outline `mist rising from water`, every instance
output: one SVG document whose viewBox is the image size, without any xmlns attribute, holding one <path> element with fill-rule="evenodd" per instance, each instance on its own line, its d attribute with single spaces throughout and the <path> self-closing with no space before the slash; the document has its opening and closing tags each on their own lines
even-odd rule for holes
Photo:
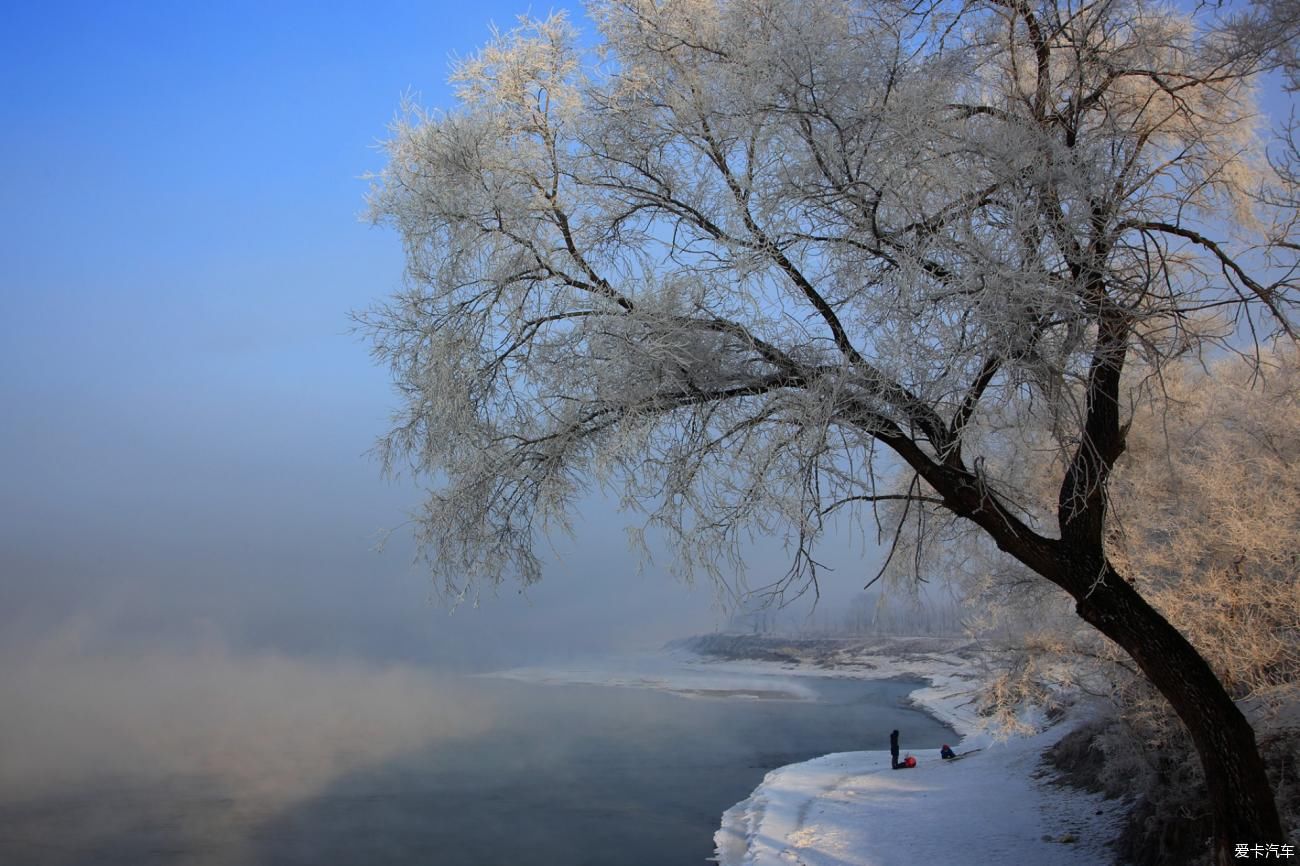
<svg viewBox="0 0 1300 866">
<path fill-rule="evenodd" d="M 217 644 L 202 649 L 91 654 L 53 640 L 7 658 L 0 675 L 0 802 L 37 798 L 108 784 L 151 785 L 173 777 L 203 777 L 234 800 L 255 805 L 261 811 L 283 808 L 310 797 L 354 769 L 379 764 L 437 740 L 475 735 L 491 724 L 489 708 L 453 680 L 409 665 L 293 658 L 284 655 L 239 653 Z"/>
</svg>

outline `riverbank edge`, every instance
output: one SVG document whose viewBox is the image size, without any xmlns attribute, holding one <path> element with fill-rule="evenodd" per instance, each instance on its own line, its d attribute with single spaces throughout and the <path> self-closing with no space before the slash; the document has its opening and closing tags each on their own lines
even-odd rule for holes
<svg viewBox="0 0 1300 866">
<path fill-rule="evenodd" d="M 977 642 L 960 638 L 780 639 L 753 635 L 707 635 L 675 642 L 671 646 L 722 663 L 726 668 L 864 679 L 918 678 L 928 684 L 909 693 L 909 703 L 951 727 L 960 737 L 956 750 L 961 752 L 989 749 L 980 762 L 995 758 L 995 745 L 1010 744 L 998 766 L 1003 772 L 1016 756 L 1018 772 L 1025 772 L 1035 784 L 1069 785 L 1060 774 L 1042 764 L 1042 754 L 1093 716 L 1093 708 L 1079 703 L 1050 723 L 1041 713 L 1027 712 L 1020 720 L 1032 734 L 996 734 L 976 712 L 977 694 L 988 676 Z M 851 769 L 862 771 L 878 752 L 837 753 L 771 770 L 749 796 L 724 812 L 715 839 L 715 860 L 720 866 L 769 866 L 806 862 L 797 855 L 811 841 L 802 817 L 818 812 L 839 796 L 836 784 L 827 786 L 825 779 L 844 779 Z M 1112 859 L 1112 846 L 1125 805 L 1115 800 L 1101 804 L 1099 798 L 1075 788 L 1066 799 L 1087 799 L 1090 814 L 1095 806 L 1099 833 L 1091 833 L 1088 842 L 1073 849 L 1095 864 Z M 1037 842 L 1070 845 L 1079 843 L 1079 836 L 1070 832 L 1044 835 Z M 820 791 L 791 804 L 791 789 L 798 791 L 801 785 Z M 917 813 L 909 826 L 925 827 L 934 815 Z M 863 851 L 863 863 L 889 863 Z M 860 820 L 871 821 L 871 808 L 863 808 Z M 938 754 L 923 753 L 925 759 L 939 761 Z M 1031 759 L 1022 771 L 1023 753 Z M 833 861 L 853 866 L 849 860 Z"/>
</svg>

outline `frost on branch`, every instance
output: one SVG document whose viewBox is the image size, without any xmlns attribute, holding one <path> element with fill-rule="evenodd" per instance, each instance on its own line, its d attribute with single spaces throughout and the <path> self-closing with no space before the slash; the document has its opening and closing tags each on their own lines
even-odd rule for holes
<svg viewBox="0 0 1300 866">
<path fill-rule="evenodd" d="M 401 408 L 380 450 L 388 466 L 430 477 L 434 490 L 418 525 L 432 565 L 454 598 L 475 597 L 477 581 L 539 578 L 533 546 L 592 484 L 608 485 L 675 541 L 685 570 L 716 574 L 752 532 L 785 534 L 793 550 L 789 589 L 815 580 L 815 542 L 826 514 L 850 506 L 868 514 L 881 497 L 875 473 L 905 463 L 929 484 L 908 489 L 996 536 L 1053 539 L 1064 525 L 1096 526 L 1116 440 L 1101 444 L 1093 389 L 1134 354 L 1152 366 L 1227 333 L 1204 314 L 1219 310 L 1262 331 L 1291 329 L 1296 287 L 1289 270 L 1251 270 L 1256 262 L 1288 255 L 1261 227 L 1274 220 L 1258 192 L 1251 62 L 1198 19 L 1142 2 L 1032 6 L 1001 2 L 937 5 L 776 0 L 604 0 L 591 6 L 599 43 L 588 55 L 564 15 L 524 22 L 454 68 L 459 104 L 444 113 L 407 106 L 391 131 L 388 166 L 373 184 L 372 217 L 401 233 L 409 261 L 406 291 L 361 317 L 398 388 Z M 1035 504 L 1024 479 L 1052 474 L 1065 493 Z"/>
</svg>

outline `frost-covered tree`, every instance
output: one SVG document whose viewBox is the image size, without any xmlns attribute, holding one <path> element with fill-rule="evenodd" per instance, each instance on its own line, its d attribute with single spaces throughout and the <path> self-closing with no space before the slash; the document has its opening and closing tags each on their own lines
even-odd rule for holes
<svg viewBox="0 0 1300 866">
<path fill-rule="evenodd" d="M 1211 368 L 1213 375 L 1179 370 L 1164 378 L 1169 399 L 1158 412 L 1140 409 L 1129 439 L 1129 450 L 1112 484 L 1115 518 L 1107 541 L 1113 561 L 1163 615 L 1186 635 L 1210 663 L 1233 698 L 1247 709 L 1273 760 L 1272 773 L 1285 826 L 1296 831 L 1295 735 L 1284 730 L 1300 705 L 1300 357 L 1292 352 L 1266 360 L 1263 370 L 1251 370 L 1238 361 L 1222 360 Z M 1123 723 L 1116 730 L 1137 735 L 1142 752 L 1130 752 L 1125 767 L 1124 736 L 1104 737 L 1113 769 L 1148 786 L 1147 802 L 1157 818 L 1200 811 L 1177 800 L 1196 789 L 1178 787 L 1199 784 L 1189 744 L 1158 695 L 1132 671 L 1110 668 Z M 1123 665 L 1112 647 L 1102 645 L 1097 655 Z"/>
<path fill-rule="evenodd" d="M 1211 790 L 1218 857 L 1230 859 L 1232 842 L 1283 840 L 1252 729 L 1203 658 L 1127 581 L 1106 551 L 1107 480 L 1125 445 L 1132 399 L 1124 367 L 1136 355 L 1150 366 L 1227 335 L 1202 314 L 1225 311 L 1258 333 L 1290 332 L 1297 298 L 1291 216 L 1258 154 L 1251 78 L 1273 48 L 1250 50 L 1211 9 L 1196 17 L 1144 2 L 884 2 L 768 0 L 598 0 L 589 7 L 600 37 L 588 56 L 564 16 L 525 22 L 455 68 L 459 105 L 444 114 L 408 106 L 389 140 L 389 162 L 373 189 L 373 217 L 401 232 L 409 259 L 407 290 L 362 317 L 393 373 L 404 404 L 381 450 L 391 468 L 407 464 L 435 482 L 417 531 L 447 592 L 458 599 L 512 576 L 527 583 L 540 577 L 533 546 L 593 483 L 615 489 L 675 546 L 684 568 L 716 574 L 753 533 L 789 533 L 794 559 L 785 588 L 816 580 L 815 543 L 829 515 L 904 499 L 922 516 L 932 507 L 974 525 L 1010 556 L 1075 599 L 1077 614 L 1121 647 L 1174 708 L 1195 741 Z M 901 493 L 877 486 L 878 473 L 903 465 L 914 479 Z M 1043 503 L 1021 481 L 1029 475 L 1054 475 L 1056 496 Z"/>
<path fill-rule="evenodd" d="M 1115 518 L 1107 540 L 1111 558 L 1148 598 L 1198 646 L 1217 671 L 1230 693 L 1265 715 L 1300 705 L 1300 357 L 1291 353 L 1264 356 L 1264 367 L 1255 370 L 1229 358 L 1216 363 L 1209 373 L 1179 369 L 1164 377 L 1166 401 L 1158 414 L 1152 406 L 1141 412 L 1130 436 L 1129 452 L 1113 484 Z"/>
</svg>

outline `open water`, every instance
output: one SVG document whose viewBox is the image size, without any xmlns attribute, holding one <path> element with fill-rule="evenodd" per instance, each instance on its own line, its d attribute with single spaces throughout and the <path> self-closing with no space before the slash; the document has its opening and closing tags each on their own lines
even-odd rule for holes
<svg viewBox="0 0 1300 866">
<path fill-rule="evenodd" d="M 901 729 L 904 749 L 935 748 L 955 737 L 949 729 L 903 703 L 917 682 L 801 678 L 819 697 L 814 701 L 690 697 L 649 689 L 606 686 L 544 685 L 492 678 L 468 678 L 457 690 L 472 689 L 477 706 L 489 708 L 483 725 L 462 736 L 431 738 L 428 744 L 375 764 L 351 768 L 302 796 L 284 801 L 242 796 L 200 773 L 142 783 L 101 779 L 93 787 L 30 798 L 10 796 L 0 806 L 0 863 L 21 866 L 489 866 L 698 866 L 713 854 L 712 837 L 723 811 L 747 796 L 770 768 L 831 752 L 887 748 L 890 729 Z"/>
</svg>

